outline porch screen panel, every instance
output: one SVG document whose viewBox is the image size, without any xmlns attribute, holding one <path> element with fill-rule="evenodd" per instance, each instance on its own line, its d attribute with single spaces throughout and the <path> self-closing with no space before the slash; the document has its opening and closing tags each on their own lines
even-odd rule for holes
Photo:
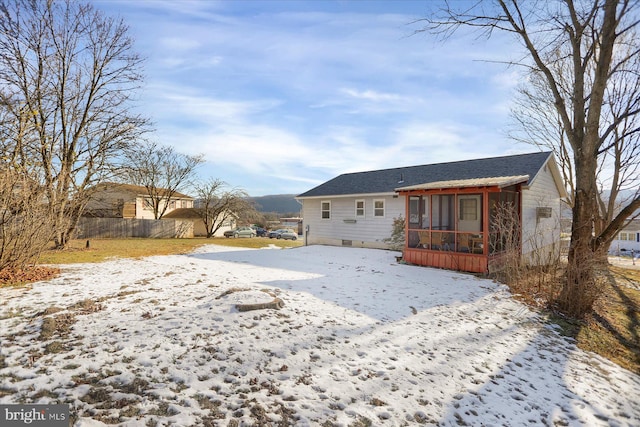
<svg viewBox="0 0 640 427">
<path fill-rule="evenodd" d="M 430 228 L 429 209 L 429 196 L 423 196 L 425 197 L 421 197 L 421 203 L 422 207 L 421 212 L 422 217 L 421 218 L 421 224 L 423 229 L 428 229 Z"/>
<path fill-rule="evenodd" d="M 431 201 L 431 230 L 432 228 L 431 239 L 432 249 L 443 250 L 453 250 L 455 246 L 455 195 L 433 195 Z"/>
<path fill-rule="evenodd" d="M 409 201 L 409 228 L 414 229 L 426 229 L 430 228 L 429 215 L 429 196 L 410 196 Z"/>
<path fill-rule="evenodd" d="M 421 196 L 411 196 L 409 199 L 409 228 L 419 228 L 420 220 L 420 206 Z"/>
<path fill-rule="evenodd" d="M 455 222 L 454 195 L 434 195 L 432 198 L 432 207 L 431 211 L 432 225 L 433 230 L 453 230 Z"/>
</svg>

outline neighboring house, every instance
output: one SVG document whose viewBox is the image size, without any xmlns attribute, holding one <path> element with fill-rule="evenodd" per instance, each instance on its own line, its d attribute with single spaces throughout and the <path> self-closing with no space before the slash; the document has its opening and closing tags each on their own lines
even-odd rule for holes
<svg viewBox="0 0 640 427">
<path fill-rule="evenodd" d="M 150 198 L 146 187 L 127 184 L 113 183 L 102 183 L 95 186 L 92 190 L 91 195 L 91 199 L 85 210 L 85 216 L 101 217 L 106 218 L 121 218 L 154 219 L 154 214 Z M 175 192 L 168 201 L 168 199 L 160 202 L 168 205 L 165 215 L 177 209 L 186 208 L 193 208 L 194 200 L 193 198 L 184 194 Z M 167 193 L 167 190 L 160 189 L 161 195 L 162 192 Z"/>
<path fill-rule="evenodd" d="M 177 209 L 162 217 L 165 219 L 189 220 L 194 223 L 193 232 L 194 237 L 207 237 L 207 231 L 203 220 L 198 211 L 201 208 L 180 208 L 182 209 Z M 214 233 L 214 237 L 223 237 L 225 231 L 233 229 L 237 226 L 237 216 L 233 215 L 232 218 L 224 222 L 220 228 Z"/>
<path fill-rule="evenodd" d="M 497 230 L 496 217 L 497 207 L 512 204 L 518 224 L 522 224 L 517 240 L 519 249 L 529 262 L 542 263 L 559 252 L 561 199 L 566 197 L 566 191 L 558 167 L 551 152 L 519 155 L 343 174 L 296 197 L 302 202 L 306 244 L 318 244 L 380 248 L 388 248 L 386 240 L 391 236 L 394 218 L 405 218 L 405 246 L 402 255 L 407 262 L 421 265 L 484 273 L 489 270 L 491 261 L 498 259 L 505 246 L 506 236 L 504 230 Z"/>
<path fill-rule="evenodd" d="M 634 254 L 640 254 L 640 220 L 634 220 L 620 231 L 612 242 L 610 246 L 609 252 L 613 254 L 620 255 L 630 254 L 633 249 Z"/>
</svg>

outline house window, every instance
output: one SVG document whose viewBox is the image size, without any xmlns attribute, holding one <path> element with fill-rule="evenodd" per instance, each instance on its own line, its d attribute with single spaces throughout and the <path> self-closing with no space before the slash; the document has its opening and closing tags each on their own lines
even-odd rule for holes
<svg viewBox="0 0 640 427">
<path fill-rule="evenodd" d="M 356 217 L 364 217 L 365 215 L 365 201 L 363 200 L 356 200 L 355 203 L 355 213 Z"/>
<path fill-rule="evenodd" d="M 170 201 L 169 206 L 170 209 L 175 209 L 176 207 L 176 201 Z"/>
<path fill-rule="evenodd" d="M 330 219 L 331 217 L 331 202 L 329 201 L 322 201 L 321 204 L 321 218 L 324 219 Z"/>
<path fill-rule="evenodd" d="M 477 199 L 473 198 L 474 199 L 468 199 L 460 199 L 459 219 L 465 221 L 475 221 L 478 219 L 477 210 Z"/>
<path fill-rule="evenodd" d="M 149 210 L 153 210 L 154 207 L 152 199 L 148 197 L 145 197 L 143 201 L 143 209 Z"/>
<path fill-rule="evenodd" d="M 623 240 L 634 241 L 635 239 L 634 233 L 620 232 L 618 238 L 618 240 Z"/>
<path fill-rule="evenodd" d="M 374 217 L 383 217 L 385 216 L 384 207 L 384 200 L 374 200 Z"/>
</svg>

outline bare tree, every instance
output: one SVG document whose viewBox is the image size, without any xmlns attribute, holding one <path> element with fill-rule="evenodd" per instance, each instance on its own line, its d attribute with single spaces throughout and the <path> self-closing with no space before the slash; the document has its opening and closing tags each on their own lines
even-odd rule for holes
<svg viewBox="0 0 640 427">
<path fill-rule="evenodd" d="M 571 149 L 562 153 L 572 163 L 573 191 L 572 197 L 573 209 L 572 234 L 569 255 L 569 269 L 561 300 L 570 301 L 583 292 L 595 279 L 593 267 L 595 255 L 624 222 L 640 208 L 640 197 L 636 196 L 620 209 L 605 229 L 598 233 L 596 213 L 600 210 L 598 203 L 598 172 L 602 169 L 603 157 L 615 155 L 615 138 L 610 137 L 612 133 L 634 134 L 633 127 L 624 130 L 623 121 L 629 121 L 639 113 L 637 102 L 619 102 L 614 105 L 627 106 L 625 110 L 614 113 L 609 107 L 607 95 L 614 93 L 615 82 L 633 81 L 638 72 L 636 59 L 640 53 L 640 38 L 634 33 L 638 23 L 638 2 L 631 0 L 596 0 L 575 2 L 571 0 L 540 1 L 496 0 L 492 2 L 477 2 L 468 7 L 459 3 L 446 3 L 439 13 L 425 20 L 428 25 L 422 30 L 447 36 L 460 27 L 476 27 L 490 36 L 494 31 L 504 31 L 514 36 L 526 50 L 524 59 L 513 62 L 534 76 L 534 80 L 551 99 L 554 113 L 544 112 L 555 120 L 558 140 Z M 592 307 L 582 307 L 581 312 L 571 313 L 579 316 Z M 455 5 L 465 9 L 456 10 Z"/>
<path fill-rule="evenodd" d="M 2 119 L 0 134 L 15 137 L 11 155 L 15 162 L 34 171 L 45 190 L 45 199 L 54 222 L 56 246 L 64 247 L 72 236 L 87 201 L 86 190 L 103 179 L 111 172 L 112 161 L 146 130 L 147 120 L 132 111 L 132 97 L 142 80 L 140 56 L 132 52 L 133 42 L 123 21 L 106 17 L 90 4 L 67 0 L 0 0 L 0 107 Z"/>
<path fill-rule="evenodd" d="M 609 80 L 605 94 L 602 116 L 603 126 L 609 126 L 602 134 L 603 146 L 599 151 L 596 178 L 599 191 L 596 197 L 597 211 L 593 212 L 594 234 L 596 238 L 593 249 L 602 256 L 606 255 L 612 240 L 621 227 L 640 216 L 639 210 L 625 218 L 619 218 L 618 215 L 622 208 L 640 196 L 640 117 L 635 113 L 640 107 L 640 73 L 614 73 Z M 569 189 L 568 206 L 574 207 L 575 183 L 574 154 L 560 117 L 554 105 L 555 101 L 541 73 L 531 72 L 526 84 L 521 85 L 518 91 L 519 95 L 512 113 L 517 125 L 511 135 L 514 139 L 539 146 L 544 149 L 553 151 L 560 164 L 564 179 Z M 640 54 L 630 58 L 629 68 L 640 70 Z M 628 52 L 620 47 L 613 56 L 628 56 Z M 618 219 L 618 223 L 612 226 L 613 219 Z M 558 71 L 558 78 L 565 76 Z M 569 86 L 569 82 L 563 82 L 563 86 Z"/>
<path fill-rule="evenodd" d="M 149 203 L 154 213 L 154 219 L 161 219 L 178 193 L 191 184 L 198 166 L 203 163 L 202 155 L 194 156 L 186 155 L 175 151 L 173 147 L 160 145 L 154 142 L 145 142 L 126 151 L 124 156 L 126 159 L 123 168 L 124 175 L 120 179 L 125 179 L 128 183 L 145 187 L 147 191 Z"/>
<path fill-rule="evenodd" d="M 217 179 L 212 179 L 205 182 L 195 184 L 196 194 L 198 201 L 198 205 L 196 211 L 204 223 L 207 234 L 207 238 L 211 238 L 223 225 L 238 217 L 244 212 L 254 210 L 248 200 L 248 194 L 243 190 L 235 188 L 228 189 L 227 185 L 224 181 Z"/>
</svg>

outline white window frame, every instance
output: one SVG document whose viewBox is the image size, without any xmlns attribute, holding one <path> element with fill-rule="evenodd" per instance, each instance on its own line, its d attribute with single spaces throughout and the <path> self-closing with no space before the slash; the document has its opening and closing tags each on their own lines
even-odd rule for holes
<svg viewBox="0 0 640 427">
<path fill-rule="evenodd" d="M 151 210 L 151 212 L 154 208 L 154 206 L 153 201 L 151 197 L 143 197 L 142 202 L 144 211 L 145 210 Z"/>
<path fill-rule="evenodd" d="M 377 218 L 384 218 L 385 216 L 385 200 L 383 199 L 374 199 L 373 202 L 373 216 Z M 380 208 L 376 207 L 377 203 L 382 203 L 382 207 Z M 381 210 L 382 215 L 378 215 L 378 212 Z"/>
<path fill-rule="evenodd" d="M 326 201 L 321 201 L 321 219 L 326 220 L 330 220 L 331 218 L 331 201 L 329 200 L 324 200 Z M 324 209 L 324 204 L 328 204 L 328 209 Z M 325 215 L 325 211 L 328 215 L 326 218 Z"/>
<path fill-rule="evenodd" d="M 355 216 L 361 218 L 365 217 L 366 205 L 365 200 L 363 199 L 359 199 L 355 200 Z M 360 202 L 362 205 L 360 208 L 358 205 Z"/>
</svg>

